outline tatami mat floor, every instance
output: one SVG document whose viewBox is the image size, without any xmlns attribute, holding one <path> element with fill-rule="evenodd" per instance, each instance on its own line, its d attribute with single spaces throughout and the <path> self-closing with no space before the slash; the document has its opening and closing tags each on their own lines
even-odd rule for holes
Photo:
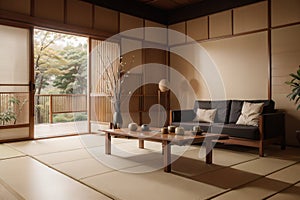
<svg viewBox="0 0 300 200">
<path fill-rule="evenodd" d="M 112 155 L 104 155 L 104 136 L 99 134 L 86 135 L 0 144 L 0 199 L 19 199 L 42 200 L 49 199 L 64 200 L 85 199 L 120 199 L 124 200 L 163 199 L 252 199 L 300 199 L 300 148 L 288 147 L 284 152 L 276 145 L 269 147 L 266 151 L 266 157 L 260 158 L 257 154 L 257 149 L 234 147 L 219 147 L 214 149 L 212 165 L 207 165 L 199 155 L 200 146 L 182 147 L 172 146 L 172 173 L 164 173 L 162 163 L 161 144 L 152 142 L 145 142 L 145 149 L 138 149 L 138 141 L 119 138 L 113 138 Z"/>
</svg>

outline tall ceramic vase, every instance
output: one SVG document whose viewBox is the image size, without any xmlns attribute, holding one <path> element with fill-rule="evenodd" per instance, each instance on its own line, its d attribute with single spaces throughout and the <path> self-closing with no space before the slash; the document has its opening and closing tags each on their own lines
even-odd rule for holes
<svg viewBox="0 0 300 200">
<path fill-rule="evenodd" d="M 114 107 L 113 120 L 113 127 L 116 128 L 121 128 L 123 123 L 123 121 L 120 109 L 120 101 L 118 101 L 114 103 Z"/>
</svg>

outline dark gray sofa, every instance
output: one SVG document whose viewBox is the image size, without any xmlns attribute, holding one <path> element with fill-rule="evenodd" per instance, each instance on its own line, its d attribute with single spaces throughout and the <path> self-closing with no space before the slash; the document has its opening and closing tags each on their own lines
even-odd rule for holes
<svg viewBox="0 0 300 200">
<path fill-rule="evenodd" d="M 170 124 L 183 127 L 187 130 L 191 130 L 193 126 L 198 125 L 206 132 L 227 134 L 230 138 L 217 141 L 222 143 L 242 145 L 255 147 L 259 148 L 259 155 L 264 156 L 264 146 L 270 143 L 279 142 L 281 143 L 281 148 L 285 150 L 285 116 L 283 112 L 280 112 L 274 109 L 276 103 L 272 100 L 231 100 L 209 101 L 196 100 L 193 109 L 185 110 L 171 110 L 170 115 Z M 254 103 L 264 103 L 262 113 L 259 119 L 259 126 L 237 125 L 236 123 L 240 115 L 244 101 Z M 197 108 L 206 109 L 217 109 L 216 115 L 213 123 L 194 121 L 196 114 Z"/>
</svg>

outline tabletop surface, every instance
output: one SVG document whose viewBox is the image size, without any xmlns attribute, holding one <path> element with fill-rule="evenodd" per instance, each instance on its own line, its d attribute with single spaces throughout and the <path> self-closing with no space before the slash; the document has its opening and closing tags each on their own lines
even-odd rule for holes
<svg viewBox="0 0 300 200">
<path fill-rule="evenodd" d="M 101 129 L 100 131 L 114 135 L 125 136 L 138 139 L 151 140 L 163 141 L 178 142 L 190 141 L 194 143 L 195 142 L 199 142 L 203 141 L 207 138 L 212 139 L 217 139 L 222 136 L 225 136 L 221 134 L 209 133 L 205 133 L 205 132 L 200 135 L 195 135 L 190 131 L 185 131 L 185 135 L 177 135 L 173 133 L 163 134 L 161 133 L 159 128 L 152 128 L 151 127 L 149 131 L 141 131 L 140 127 L 137 131 L 131 131 L 127 128 L 124 128 L 120 129 Z"/>
</svg>

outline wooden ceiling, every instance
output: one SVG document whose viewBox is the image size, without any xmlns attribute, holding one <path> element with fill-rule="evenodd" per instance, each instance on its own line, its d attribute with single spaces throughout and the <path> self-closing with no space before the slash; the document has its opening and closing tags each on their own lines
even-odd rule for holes
<svg viewBox="0 0 300 200">
<path fill-rule="evenodd" d="M 135 0 L 151 6 L 156 7 L 163 10 L 173 10 L 182 7 L 192 4 L 197 3 L 204 0 Z"/>
<path fill-rule="evenodd" d="M 195 18 L 208 15 L 230 9 L 265 0 L 82 0 L 99 6 L 104 7 L 135 16 L 143 18 L 163 24 L 168 25 Z"/>
</svg>

